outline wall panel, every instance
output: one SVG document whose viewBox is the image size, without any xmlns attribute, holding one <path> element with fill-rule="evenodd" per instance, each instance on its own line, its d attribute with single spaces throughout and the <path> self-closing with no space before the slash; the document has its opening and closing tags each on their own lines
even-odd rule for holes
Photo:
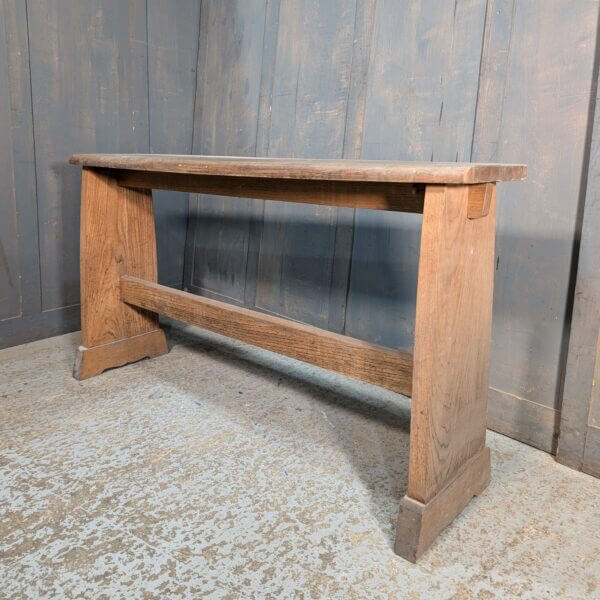
<svg viewBox="0 0 600 600">
<path fill-rule="evenodd" d="M 199 154 L 254 156 L 257 140 L 257 129 L 266 7 L 264 0 L 236 0 L 227 3 L 210 1 L 202 3 L 198 80 L 195 115 L 194 152 Z M 253 200 L 201 195 L 193 195 L 190 208 L 185 286 L 191 290 L 214 295 L 238 303 L 244 302 L 248 250 L 253 208 Z"/>
<path fill-rule="evenodd" d="M 339 158 L 343 156 L 346 116 L 350 85 L 356 12 L 356 0 L 338 0 L 331 2 L 305 0 L 301 2 L 282 2 L 279 13 L 279 22 L 272 94 L 268 156 Z M 266 201 L 264 212 L 264 220 L 260 244 L 255 305 L 260 309 L 324 327 L 330 323 L 330 291 L 334 277 L 337 222 L 345 213 L 334 208 Z"/>
<path fill-rule="evenodd" d="M 126 3 L 115 0 L 27 0 L 0 0 L 0 168 L 4 186 L 0 196 L 0 240 L 4 253 L 0 265 L 0 348 L 79 328 L 79 199 L 80 169 L 67 165 L 68 156 L 74 152 L 191 152 L 200 6 L 197 0 L 173 3 L 138 0 Z M 181 287 L 188 208 L 186 195 L 157 193 L 156 202 L 160 281 Z"/>
<path fill-rule="evenodd" d="M 377 2 L 373 43 L 367 82 L 366 108 L 361 158 L 368 159 L 427 160 L 443 161 L 469 160 L 477 95 L 479 68 L 486 7 L 483 1 L 436 2 L 384 1 Z M 388 346 L 404 348 L 412 347 L 421 216 L 358 210 L 356 220 L 346 321 L 346 333 Z"/>
<path fill-rule="evenodd" d="M 148 152 L 148 102 L 146 30 L 146 3 L 142 0 L 127 2 L 100 0 L 81 2 L 74 0 L 29 0 L 28 5 L 30 51 L 40 240 L 42 303 L 43 309 L 54 309 L 79 303 L 79 203 L 80 169 L 67 165 L 68 157 L 73 152 Z"/>
<path fill-rule="evenodd" d="M 554 450 L 562 390 L 562 382 L 573 290 L 573 249 L 577 234 L 583 175 L 587 169 L 585 157 L 598 19 L 598 2 L 554 1 L 551 11 L 545 1 L 502 1 L 490 2 L 487 35 L 474 140 L 473 161 L 524 162 L 528 163 L 528 179 L 524 182 L 502 184 L 498 190 L 498 214 L 490 407 L 492 427 L 511 434 L 519 420 L 527 423 L 519 435 L 530 443 L 549 451 Z"/>
<path fill-rule="evenodd" d="M 17 209 L 16 205 L 13 157 L 11 101 L 9 93 L 9 79 L 6 30 L 3 25 L 0 30 L 0 139 L 5 140 L 0 145 L 0 181 L 4 182 L 0 190 L 0 319 L 6 319 L 20 315 L 21 311 L 21 287 L 19 279 L 18 238 L 13 234 L 17 229 Z M 0 13 L 0 24 L 4 25 L 4 15 Z"/>
<path fill-rule="evenodd" d="M 558 443 L 557 461 L 600 477 L 600 253 L 600 140 L 600 88 L 597 87 L 595 99 L 593 126 L 590 132 L 589 163 L 585 180 L 585 201 L 577 270 L 576 288 L 572 316 L 563 395 L 561 408 L 560 435 Z M 595 66 L 596 84 L 600 60 L 600 41 L 596 40 L 596 62 Z"/>
<path fill-rule="evenodd" d="M 192 150 L 194 123 L 194 108 L 198 54 L 200 3 L 196 0 L 180 0 L 174 3 L 167 3 L 161 0 L 147 0 L 148 40 L 149 136 L 150 152 L 166 154 L 190 154 Z M 179 288 L 183 287 L 184 256 L 188 214 L 188 193 L 157 190 L 153 193 L 157 242 L 159 282 Z"/>
</svg>

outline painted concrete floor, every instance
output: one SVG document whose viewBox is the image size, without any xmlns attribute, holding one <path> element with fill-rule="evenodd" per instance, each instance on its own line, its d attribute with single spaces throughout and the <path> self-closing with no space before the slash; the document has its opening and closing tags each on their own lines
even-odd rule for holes
<svg viewBox="0 0 600 600">
<path fill-rule="evenodd" d="M 600 481 L 558 465 L 550 456 L 490 431 L 493 467 L 492 482 L 484 494 L 475 499 L 416 566 L 402 560 L 392 552 L 397 503 L 405 488 L 408 448 L 409 400 L 393 394 L 192 328 L 170 329 L 171 354 L 109 372 L 81 383 L 70 377 L 78 333 L 0 351 L 0 598 L 275 598 L 337 599 L 600 598 Z"/>
</svg>

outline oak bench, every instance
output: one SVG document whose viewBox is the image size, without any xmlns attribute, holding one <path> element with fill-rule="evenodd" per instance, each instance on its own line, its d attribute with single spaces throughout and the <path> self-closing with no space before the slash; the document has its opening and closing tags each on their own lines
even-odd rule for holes
<svg viewBox="0 0 600 600">
<path fill-rule="evenodd" d="M 408 489 L 400 504 L 395 547 L 396 553 L 413 562 L 432 544 L 436 537 L 490 481 L 490 451 L 485 445 L 495 240 L 495 182 L 525 178 L 525 165 L 461 163 L 406 163 L 386 161 L 317 160 L 160 155 L 75 154 L 69 162 L 83 166 L 81 198 L 81 285 L 82 341 L 75 363 L 74 376 L 82 380 L 110 368 L 168 352 L 165 336 L 158 323 L 159 313 L 412 397 Z M 152 189 L 165 189 L 210 194 L 369 209 L 422 213 L 422 224 L 413 355 L 306 325 L 158 285 Z"/>
</svg>

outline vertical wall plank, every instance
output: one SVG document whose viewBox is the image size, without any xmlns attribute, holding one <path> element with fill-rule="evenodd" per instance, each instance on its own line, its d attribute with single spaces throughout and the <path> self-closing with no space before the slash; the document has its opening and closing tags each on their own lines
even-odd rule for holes
<svg viewBox="0 0 600 600">
<path fill-rule="evenodd" d="M 425 160 L 443 161 L 468 160 L 470 155 L 486 4 L 483 0 L 436 1 L 422 2 L 383 0 L 377 3 L 373 44 L 368 80 L 362 158 L 370 159 Z M 345 333 L 392 347 L 409 347 L 414 336 L 414 309 L 421 217 L 417 215 L 380 214 L 373 211 L 357 210 Z"/>
<path fill-rule="evenodd" d="M 280 10 L 269 139 L 269 155 L 299 157 L 341 157 L 343 152 L 345 121 L 352 61 L 356 6 L 355 0 L 338 0 L 334 2 L 304 0 L 300 2 L 282 2 Z M 259 257 L 256 302 L 258 308 L 324 327 L 328 327 L 330 314 L 330 291 L 333 274 L 335 239 L 338 211 L 334 208 L 266 202 Z"/>
<path fill-rule="evenodd" d="M 0 4 L 0 141 L 0 180 L 3 184 L 0 188 L 0 320 L 20 315 L 21 309 L 21 288 L 19 272 L 18 249 L 18 240 L 15 234 L 17 230 L 17 211 L 15 199 L 15 183 L 14 179 L 11 106 L 11 100 L 9 92 L 9 70 L 3 6 Z"/>
<path fill-rule="evenodd" d="M 573 247 L 577 226 L 586 140 L 598 19 L 598 1 L 571 2 L 563 0 L 552 3 L 552 11 L 543 0 L 496 1 L 490 3 L 488 28 L 473 149 L 473 161 L 527 162 L 528 176 L 527 181 L 500 185 L 498 193 L 498 233 L 497 242 L 490 410 L 492 428 L 510 433 L 526 413 L 531 414 L 520 434 L 526 441 L 546 450 L 552 450 L 559 406 L 572 289 Z"/>
<path fill-rule="evenodd" d="M 364 128 L 364 120 L 367 91 L 367 79 L 370 61 L 375 12 L 376 0 L 358 0 L 356 6 L 353 39 L 353 49 L 347 105 L 346 109 L 342 158 L 360 159 Z M 356 209 L 338 208 L 333 257 L 332 275 L 329 292 L 329 310 L 328 329 L 341 333 L 345 330 L 349 278 L 353 246 Z"/>
<path fill-rule="evenodd" d="M 560 418 L 560 434 L 556 460 L 573 468 L 590 472 L 600 477 L 600 394 L 600 172 L 600 89 L 598 85 L 600 40 L 596 40 L 597 49 L 595 71 L 596 96 L 592 124 L 585 196 L 585 202 L 578 259 L 576 283 Z"/>
<path fill-rule="evenodd" d="M 53 309 L 79 303 L 79 250 L 78 246 L 80 170 L 67 164 L 68 156 L 74 152 L 148 152 L 148 87 L 147 82 L 146 1 L 92 0 L 83 3 L 76 0 L 29 0 L 28 5 L 31 72 L 36 158 L 36 171 L 39 206 L 42 296 L 43 309 Z"/>
<path fill-rule="evenodd" d="M 148 68 L 150 151 L 156 153 L 188 154 L 192 152 L 194 103 L 196 88 L 200 2 L 196 0 L 182 0 L 172 3 L 167 3 L 160 0 L 148 0 Z M 157 190 L 153 192 L 157 237 L 159 282 L 180 288 L 183 284 L 184 253 L 188 214 L 188 194 Z"/>
<path fill-rule="evenodd" d="M 223 2 L 209 0 L 202 3 L 199 61 L 198 68 L 198 88 L 196 96 L 194 152 L 200 154 L 235 155 L 255 155 L 265 14 L 265 0 Z M 244 301 L 250 223 L 252 216 L 252 200 L 236 199 L 202 195 L 193 197 L 191 204 L 186 265 L 186 286 L 193 291 L 224 298 L 239 303 Z"/>
<path fill-rule="evenodd" d="M 29 61 L 29 50 L 26 3 L 19 0 L 4 0 L 2 4 L 4 15 L 4 23 L 9 79 L 4 89 L 10 92 L 11 130 L 10 135 L 3 137 L 4 143 L 12 142 L 14 186 L 17 221 L 21 307 L 21 314 L 29 316 L 40 312 L 41 304 L 37 201 L 35 166 Z"/>
<path fill-rule="evenodd" d="M 265 18 L 260 78 L 259 104 L 258 108 L 255 152 L 256 156 L 267 156 L 269 149 L 269 141 L 271 118 L 271 108 L 275 69 L 277 44 L 279 25 L 279 16 L 281 0 L 266 0 L 265 9 Z M 256 299 L 258 264 L 264 219 L 265 202 L 261 200 L 252 200 L 250 204 L 250 221 L 244 295 L 244 303 L 248 306 L 254 306 Z"/>
</svg>

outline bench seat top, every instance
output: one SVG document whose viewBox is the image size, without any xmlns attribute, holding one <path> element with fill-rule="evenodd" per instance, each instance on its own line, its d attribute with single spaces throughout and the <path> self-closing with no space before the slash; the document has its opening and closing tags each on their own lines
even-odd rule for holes
<svg viewBox="0 0 600 600">
<path fill-rule="evenodd" d="M 305 180 L 403 183 L 470 184 L 525 179 L 527 170 L 524 164 L 404 162 L 394 161 L 336 159 L 335 160 L 186 155 L 135 154 L 75 154 L 70 157 L 69 163 L 86 167 L 182 174 L 234 177 L 269 178 Z"/>
</svg>

